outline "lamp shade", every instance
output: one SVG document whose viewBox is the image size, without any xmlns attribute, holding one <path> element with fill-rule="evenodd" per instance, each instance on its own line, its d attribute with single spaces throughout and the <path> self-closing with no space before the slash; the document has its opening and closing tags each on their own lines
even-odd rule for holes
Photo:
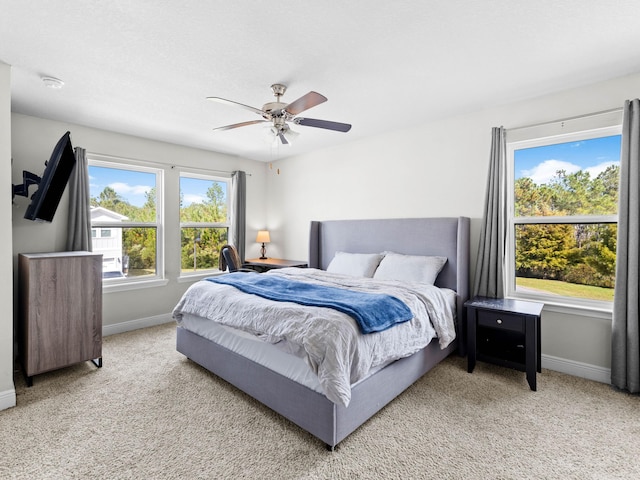
<svg viewBox="0 0 640 480">
<path fill-rule="evenodd" d="M 270 236 L 269 231 L 265 230 L 259 230 L 256 238 L 256 242 L 261 243 L 269 243 L 270 241 Z"/>
</svg>

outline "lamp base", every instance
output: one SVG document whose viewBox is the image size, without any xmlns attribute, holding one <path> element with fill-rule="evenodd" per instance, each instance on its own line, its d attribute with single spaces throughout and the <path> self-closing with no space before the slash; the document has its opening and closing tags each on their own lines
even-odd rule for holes
<svg viewBox="0 0 640 480">
<path fill-rule="evenodd" d="M 263 260 L 263 259 L 267 259 L 266 254 L 266 250 L 265 243 L 262 243 L 262 245 L 260 251 L 261 255 L 259 258 Z"/>
</svg>

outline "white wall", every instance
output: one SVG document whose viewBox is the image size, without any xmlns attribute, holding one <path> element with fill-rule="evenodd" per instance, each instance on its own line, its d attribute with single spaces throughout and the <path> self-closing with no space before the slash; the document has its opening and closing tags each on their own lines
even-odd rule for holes
<svg viewBox="0 0 640 480">
<path fill-rule="evenodd" d="M 13 183 L 21 183 L 22 169 L 41 175 L 44 169 L 44 163 L 49 157 L 56 142 L 67 130 L 71 131 L 72 145 L 82 147 L 89 152 L 157 163 L 165 165 L 165 225 L 166 229 L 165 256 L 165 266 L 168 282 L 166 286 L 119 292 L 105 292 L 103 296 L 103 324 L 107 333 L 123 330 L 122 325 L 132 322 L 144 327 L 140 320 L 149 319 L 153 323 L 160 315 L 167 318 L 182 294 L 191 283 L 177 282 L 180 270 L 179 191 L 179 174 L 177 169 L 170 169 L 171 164 L 195 168 L 227 171 L 244 170 L 247 174 L 247 229 L 248 245 L 253 246 L 252 238 L 266 222 L 265 191 L 267 168 L 265 164 L 227 155 L 200 150 L 104 131 L 82 126 L 57 122 L 13 113 L 12 125 Z M 13 210 L 13 243 L 14 263 L 17 264 L 17 254 L 25 252 L 47 252 L 64 250 L 66 241 L 68 192 L 65 192 L 53 222 L 49 224 L 33 222 L 23 218 L 29 199 L 16 196 L 16 206 Z M 35 192 L 35 187 L 31 187 L 29 194 Z"/>
<path fill-rule="evenodd" d="M 482 217 L 489 157 L 491 128 L 498 125 L 512 128 L 622 107 L 624 100 L 640 96 L 640 74 L 535 99 L 477 112 L 452 113 L 451 117 L 418 126 L 404 126 L 401 119 L 397 119 L 397 130 L 375 138 L 352 142 L 347 145 L 275 162 L 268 172 L 268 227 L 277 246 L 270 246 L 270 255 L 296 259 L 307 259 L 308 228 L 311 220 L 338 219 L 437 216 L 467 216 L 472 218 L 472 267 L 475 261 L 480 222 Z M 595 379 L 606 381 L 610 364 L 610 318 L 555 311 L 545 307 L 542 326 L 542 340 L 543 364 L 558 369 L 590 371 Z"/>
<path fill-rule="evenodd" d="M 9 67 L 0 66 L 0 138 L 0 162 L 13 154 L 13 183 L 20 182 L 23 168 L 39 174 L 57 139 L 67 130 L 71 131 L 74 144 L 93 152 L 162 163 L 225 170 L 241 169 L 248 172 L 247 256 L 258 249 L 253 240 L 258 229 L 270 228 L 272 242 L 268 247 L 269 256 L 305 260 L 307 256 L 309 221 L 326 219 L 437 216 L 469 216 L 472 220 L 472 266 L 475 262 L 475 252 L 483 206 L 489 153 L 491 127 L 502 125 L 508 128 L 548 121 L 620 107 L 626 99 L 640 96 L 640 74 L 523 102 L 477 112 L 464 112 L 427 124 L 405 127 L 399 118 L 396 130 L 372 139 L 355 141 L 347 145 L 273 163 L 273 167 L 239 158 L 73 125 L 13 114 L 10 121 L 4 118 L 9 104 Z M 545 308 L 542 331 L 543 366 L 606 381 L 610 364 L 610 318 L 563 312 Z M 177 282 L 176 255 L 179 235 L 175 232 L 167 241 L 168 286 L 164 287 L 104 294 L 104 324 L 113 325 L 167 314 L 189 284 Z M 27 199 L 19 199 L 13 211 L 13 260 L 19 252 L 63 250 L 66 227 L 63 215 L 67 208 L 66 193 L 53 224 L 37 224 L 22 219 Z M 6 359 L 4 352 L 9 351 L 12 326 L 8 318 L 0 318 L 0 399 L 5 388 L 12 392 L 11 361 Z M 0 224 L 9 225 L 8 210 L 0 204 Z M 166 217 L 177 218 L 177 203 L 166 207 Z M 174 178 L 173 186 L 167 185 L 168 195 L 177 198 L 177 182 Z M 9 304 L 11 292 L 3 289 L 0 295 Z M 3 239 L 4 251 L 11 251 L 11 240 Z M 0 177 L 9 176 L 4 161 Z M 0 272 L 10 270 L 10 265 L 5 269 L 0 257 Z"/>
<path fill-rule="evenodd" d="M 11 120 L 10 67 L 0 61 L 0 182 L 3 193 L 0 199 L 0 227 L 6 233 L 0 236 L 0 276 L 3 280 L 0 290 L 0 305 L 7 306 L 13 303 L 12 284 L 12 262 L 11 258 L 12 244 L 12 239 L 8 232 L 11 227 L 11 199 L 9 191 L 11 187 Z M 13 379 L 13 316 L 5 314 L 0 316 L 0 410 L 14 406 L 16 401 L 15 390 Z"/>
</svg>

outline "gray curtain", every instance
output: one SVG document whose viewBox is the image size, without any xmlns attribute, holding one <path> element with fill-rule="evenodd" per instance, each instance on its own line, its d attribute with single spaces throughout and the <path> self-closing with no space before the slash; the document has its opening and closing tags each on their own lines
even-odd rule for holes
<svg viewBox="0 0 640 480">
<path fill-rule="evenodd" d="M 242 171 L 234 171 L 232 174 L 232 180 L 231 185 L 232 193 L 231 197 L 232 203 L 232 227 L 230 243 L 235 246 L 242 264 L 245 260 L 246 228 L 246 174 Z"/>
<path fill-rule="evenodd" d="M 612 339 L 611 381 L 614 386 L 634 393 L 640 392 L 640 338 L 639 317 L 640 305 L 639 284 L 640 207 L 640 99 L 626 101 L 624 105 L 620 169 L 617 252 L 615 289 L 613 310 Z"/>
<path fill-rule="evenodd" d="M 477 295 L 495 298 L 504 298 L 504 267 L 503 263 L 505 251 L 507 214 L 506 205 L 506 148 L 505 131 L 503 127 L 493 127 L 492 132 L 492 137 L 488 177 L 485 201 L 485 207 L 476 264 L 473 292 L 473 296 Z"/>
<path fill-rule="evenodd" d="M 76 163 L 69 180 L 69 205 L 68 226 L 67 243 L 66 247 L 67 251 L 92 251 L 91 232 L 90 199 L 88 167 L 88 162 L 86 156 L 86 150 L 82 148 L 76 147 L 75 152 Z"/>
</svg>

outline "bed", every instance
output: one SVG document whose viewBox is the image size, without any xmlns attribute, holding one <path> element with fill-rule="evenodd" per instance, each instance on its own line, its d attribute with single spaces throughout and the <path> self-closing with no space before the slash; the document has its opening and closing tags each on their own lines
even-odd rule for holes
<svg viewBox="0 0 640 480">
<path fill-rule="evenodd" d="M 289 366 L 302 361 L 298 356 L 248 335 L 244 338 L 233 328 L 216 325 L 197 314 L 183 312 L 184 297 L 173 312 L 177 320 L 177 350 L 193 361 L 230 383 L 323 441 L 330 450 L 432 368 L 457 349 L 464 354 L 464 302 L 468 299 L 469 277 L 469 219 L 465 217 L 439 218 L 315 221 L 311 222 L 309 244 L 309 272 L 316 268 L 325 272 L 338 252 L 350 252 L 356 254 L 372 254 L 384 252 L 416 256 L 445 257 L 447 261 L 435 280 L 435 285 L 450 295 L 455 313 L 455 339 L 442 349 L 437 337 L 414 354 L 383 365 L 350 386 L 348 403 L 330 400 L 323 390 L 287 371 Z M 270 354 L 275 349 L 276 366 L 263 360 L 264 351 Z M 314 382 L 314 373 L 307 367 L 309 382 Z M 249 345 L 244 350 L 236 346 L 243 342 Z M 258 276 L 269 274 L 244 274 Z"/>
</svg>

